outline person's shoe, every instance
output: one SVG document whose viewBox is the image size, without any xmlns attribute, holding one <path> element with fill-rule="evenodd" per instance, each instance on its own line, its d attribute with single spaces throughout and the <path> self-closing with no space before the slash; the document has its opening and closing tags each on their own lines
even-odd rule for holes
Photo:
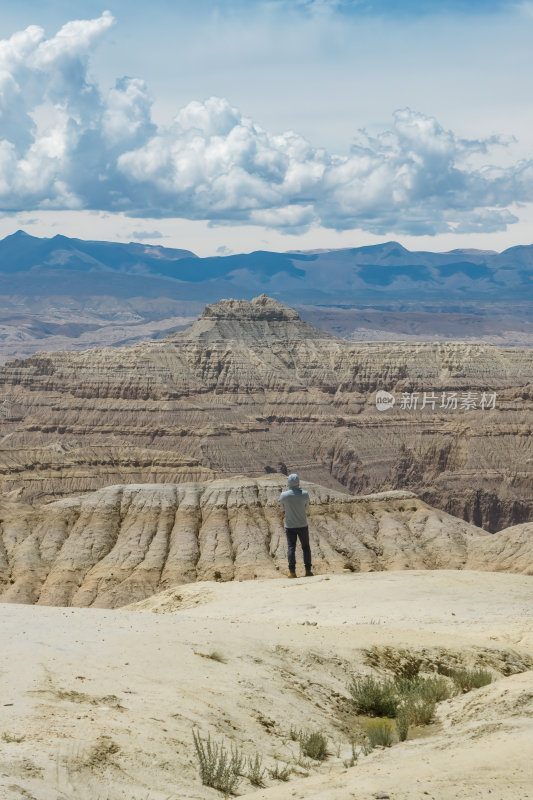
<svg viewBox="0 0 533 800">
<path fill-rule="evenodd" d="M 290 578 L 296 578 L 297 576 L 295 572 L 291 571 L 289 571 L 288 576 Z"/>
<path fill-rule="evenodd" d="M 306 570 L 305 575 L 305 577 L 313 577 L 314 575 L 315 574 L 311 571 L 313 570 Z"/>
</svg>

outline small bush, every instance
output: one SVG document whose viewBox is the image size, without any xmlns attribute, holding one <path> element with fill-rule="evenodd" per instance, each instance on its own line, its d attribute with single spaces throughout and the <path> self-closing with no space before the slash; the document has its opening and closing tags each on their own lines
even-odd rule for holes
<svg viewBox="0 0 533 800">
<path fill-rule="evenodd" d="M 247 777 L 252 785 L 258 787 L 265 787 L 265 782 L 264 780 L 265 770 L 262 765 L 262 758 L 256 753 L 255 759 L 249 758 L 248 761 L 248 766 Z"/>
<path fill-rule="evenodd" d="M 343 762 L 345 768 L 349 768 L 353 767 L 356 763 L 358 759 L 359 755 L 355 748 L 355 744 L 352 740 L 351 745 L 351 756 L 349 759 L 345 759 Z"/>
<path fill-rule="evenodd" d="M 348 688 L 358 713 L 381 717 L 395 717 L 397 713 L 399 702 L 397 687 L 394 681 L 387 679 L 379 681 L 370 676 L 353 680 Z"/>
<path fill-rule="evenodd" d="M 429 725 L 433 718 L 436 704 L 435 700 L 431 698 L 415 697 L 410 700 L 406 705 L 406 712 L 411 723 L 417 725 Z"/>
<path fill-rule="evenodd" d="M 202 739 L 200 733 L 193 729 L 193 738 L 199 765 L 201 779 L 203 784 L 223 792 L 225 795 L 234 794 L 239 783 L 243 765 L 243 758 L 237 749 L 231 751 L 231 755 L 223 744 L 213 743 L 209 733 L 206 740 Z"/>
<path fill-rule="evenodd" d="M 449 684 L 443 676 L 431 676 L 421 680 L 421 684 L 419 694 L 425 699 L 430 699 L 437 703 L 441 702 L 449 698 L 453 693 Z"/>
<path fill-rule="evenodd" d="M 26 738 L 24 734 L 20 735 L 12 734 L 6 731 L 2 735 L 2 740 L 8 743 L 19 743 L 23 742 Z"/>
<path fill-rule="evenodd" d="M 416 678 L 407 680 L 399 678 L 396 682 L 396 689 L 399 696 L 409 702 L 409 698 L 421 699 L 437 703 L 449 698 L 452 692 L 449 682 L 443 676 L 417 676 Z"/>
<path fill-rule="evenodd" d="M 491 683 L 493 678 L 491 673 L 487 670 L 479 668 L 477 669 L 462 669 L 450 670 L 450 676 L 459 690 L 465 693 L 470 691 L 475 688 L 480 688 Z"/>
<path fill-rule="evenodd" d="M 295 758 L 294 763 L 295 765 L 300 767 L 308 772 L 312 768 L 312 764 L 310 760 L 305 758 L 305 757 L 301 749 L 297 758 Z"/>
<path fill-rule="evenodd" d="M 390 747 L 393 742 L 393 727 L 388 721 L 379 719 L 381 720 L 372 720 L 366 723 L 364 727 L 371 749 L 377 746 Z"/>
<path fill-rule="evenodd" d="M 203 653 L 195 651 L 195 654 L 200 656 L 204 658 L 216 661 L 220 663 L 226 663 L 226 659 L 220 652 L 216 651 L 212 651 L 209 653 Z"/>
<path fill-rule="evenodd" d="M 411 723 L 411 718 L 409 710 L 406 706 L 403 706 L 398 709 L 396 720 L 396 725 L 398 736 L 400 741 L 404 741 L 407 739 L 410 725 Z"/>
<path fill-rule="evenodd" d="M 300 741 L 300 740 L 302 736 L 302 730 L 298 729 L 293 726 L 292 725 L 289 731 L 289 738 L 293 741 Z"/>
<path fill-rule="evenodd" d="M 273 780 L 277 780 L 285 782 L 289 780 L 292 770 L 287 763 L 283 768 L 280 768 L 280 764 L 276 761 L 275 767 L 268 770 L 269 775 Z"/>
<path fill-rule="evenodd" d="M 315 760 L 326 760 L 328 757 L 328 741 L 326 736 L 320 731 L 313 731 L 302 734 L 300 741 L 301 750 L 302 754 L 308 758 Z"/>
</svg>

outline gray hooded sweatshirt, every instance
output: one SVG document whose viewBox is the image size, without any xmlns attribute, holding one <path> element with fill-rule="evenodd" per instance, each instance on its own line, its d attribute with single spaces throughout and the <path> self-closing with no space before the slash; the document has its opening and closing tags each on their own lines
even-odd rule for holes
<svg viewBox="0 0 533 800">
<path fill-rule="evenodd" d="M 299 528 L 306 527 L 308 523 L 306 515 L 306 510 L 309 505 L 309 496 L 308 492 L 299 488 L 299 477 L 294 474 L 289 476 L 288 481 L 288 490 L 280 493 L 280 504 L 285 512 L 285 528 Z"/>
</svg>

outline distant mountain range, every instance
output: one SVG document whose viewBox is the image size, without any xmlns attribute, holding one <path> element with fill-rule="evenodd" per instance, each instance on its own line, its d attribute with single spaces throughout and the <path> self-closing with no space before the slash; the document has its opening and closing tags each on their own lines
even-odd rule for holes
<svg viewBox="0 0 533 800">
<path fill-rule="evenodd" d="M 314 304 L 366 305 L 381 309 L 474 312 L 485 306 L 497 306 L 499 311 L 522 310 L 533 298 L 533 245 L 512 247 L 500 253 L 466 249 L 442 253 L 409 251 L 397 242 L 357 248 L 284 253 L 261 251 L 246 254 L 201 258 L 188 250 L 132 243 L 86 241 L 58 235 L 51 238 L 39 238 L 18 231 L 0 241 L 0 294 L 81 295 L 104 295 L 119 297 L 170 297 L 182 300 L 211 301 L 230 296 L 249 298 L 264 291 L 286 302 Z"/>
</svg>

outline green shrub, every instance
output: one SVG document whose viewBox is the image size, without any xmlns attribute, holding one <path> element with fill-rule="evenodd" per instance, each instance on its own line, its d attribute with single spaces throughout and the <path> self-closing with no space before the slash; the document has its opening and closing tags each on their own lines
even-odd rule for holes
<svg viewBox="0 0 533 800">
<path fill-rule="evenodd" d="M 399 708 L 397 713 L 396 720 L 396 725 L 398 736 L 400 741 L 404 741 L 407 739 L 410 725 L 412 720 L 409 711 L 408 707 L 404 705 Z"/>
<path fill-rule="evenodd" d="M 329 754 L 328 749 L 328 741 L 326 736 L 320 731 L 310 731 L 302 734 L 300 738 L 301 753 L 308 758 L 315 760 L 326 760 Z"/>
<path fill-rule="evenodd" d="M 287 763 L 283 768 L 280 768 L 280 764 L 276 761 L 275 767 L 268 770 L 270 776 L 273 780 L 277 780 L 285 782 L 289 780 L 292 770 Z"/>
<path fill-rule="evenodd" d="M 357 712 L 363 714 L 380 717 L 395 717 L 398 709 L 399 702 L 398 693 L 395 681 L 388 679 L 379 681 L 370 676 L 359 679 L 354 679 L 348 688 L 351 695 Z"/>
<path fill-rule="evenodd" d="M 491 683 L 493 678 L 491 673 L 487 670 L 481 668 L 475 669 L 464 669 L 450 670 L 450 676 L 459 690 L 465 693 L 475 688 L 480 688 Z"/>
<path fill-rule="evenodd" d="M 293 726 L 292 725 L 289 731 L 289 738 L 293 741 L 300 741 L 300 740 L 302 736 L 302 730 L 298 729 Z"/>
<path fill-rule="evenodd" d="M 244 762 L 243 757 L 236 748 L 230 754 L 223 744 L 213 743 L 209 733 L 206 740 L 202 739 L 200 733 L 193 729 L 193 739 L 199 764 L 200 776 L 203 784 L 223 792 L 225 795 L 234 794 L 240 781 Z"/>
<path fill-rule="evenodd" d="M 399 696 L 408 702 L 410 698 L 429 700 L 436 702 L 440 702 L 451 697 L 452 691 L 449 683 L 444 677 L 435 675 L 431 676 L 418 676 L 413 679 L 396 679 L 396 690 Z"/>
<path fill-rule="evenodd" d="M 428 725 L 432 721 L 435 709 L 436 703 L 432 698 L 419 697 L 412 697 L 406 704 L 405 709 L 411 723 L 415 725 Z"/>
<path fill-rule="evenodd" d="M 437 703 L 441 702 L 449 698 L 453 693 L 449 683 L 443 676 L 432 676 L 421 679 L 419 695 L 425 699 L 430 699 Z"/>
<path fill-rule="evenodd" d="M 390 722 L 381 719 L 379 720 L 372 720 L 367 722 L 364 727 L 371 749 L 377 746 L 390 747 L 393 742 L 393 728 Z"/>
<path fill-rule="evenodd" d="M 249 758 L 248 763 L 247 777 L 252 785 L 258 787 L 265 787 L 265 782 L 264 780 L 265 770 L 262 765 L 262 759 L 260 755 L 256 753 L 255 759 Z"/>
</svg>

